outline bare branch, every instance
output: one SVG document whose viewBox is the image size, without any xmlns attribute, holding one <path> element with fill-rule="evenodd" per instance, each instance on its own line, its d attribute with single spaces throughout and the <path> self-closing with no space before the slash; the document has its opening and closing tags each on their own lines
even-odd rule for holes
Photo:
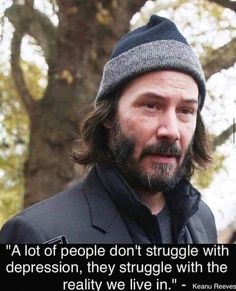
<svg viewBox="0 0 236 291">
<path fill-rule="evenodd" d="M 20 66 L 20 49 L 22 36 L 22 32 L 15 30 L 12 41 L 11 46 L 11 66 L 12 74 L 15 84 L 20 96 L 23 103 L 29 115 L 31 115 L 33 112 L 34 105 L 34 101 L 32 97 L 29 92 L 24 79 L 22 70 Z"/>
<path fill-rule="evenodd" d="M 31 9 L 33 9 L 34 4 L 34 0 L 25 0 L 25 6 L 26 6 Z"/>
<path fill-rule="evenodd" d="M 236 61 L 236 38 L 233 38 L 230 42 L 223 46 L 213 51 L 211 55 L 207 55 L 204 59 L 201 60 L 205 74 L 207 79 L 213 74 L 220 71 L 222 69 L 226 69 L 232 66 Z"/>
<path fill-rule="evenodd" d="M 236 12 L 236 2 L 235 2 L 228 0 L 208 0 L 209 2 L 213 2 L 222 6 L 225 8 L 228 8 Z"/>
<path fill-rule="evenodd" d="M 36 102 L 33 99 L 29 91 L 25 82 L 23 73 L 20 64 L 20 55 L 22 38 L 23 38 L 25 34 L 28 34 L 34 38 L 38 43 L 44 51 L 46 60 L 48 65 L 53 62 L 56 55 L 55 50 L 56 34 L 56 30 L 47 16 L 37 10 L 33 9 L 33 5 L 34 1 L 28 0 L 23 3 L 26 5 L 14 4 L 9 8 L 5 11 L 5 15 L 14 26 L 15 30 L 12 40 L 11 49 L 11 65 L 12 75 L 16 86 L 20 96 L 30 116 L 33 114 Z"/>
<path fill-rule="evenodd" d="M 16 29 L 20 29 L 24 34 L 28 34 L 34 38 L 42 48 L 44 52 L 47 63 L 49 64 L 55 59 L 56 43 L 56 29 L 52 23 L 46 15 L 35 9 L 30 6 L 17 5 L 13 5 L 5 11 L 5 14 Z"/>
<path fill-rule="evenodd" d="M 133 0 L 131 1 L 126 2 L 128 3 L 129 18 L 130 16 L 130 19 L 133 15 L 134 14 L 140 10 L 143 5 L 144 5 L 146 1 L 140 0 Z"/>
<path fill-rule="evenodd" d="M 236 127 L 234 122 L 232 125 L 231 125 L 225 130 L 220 134 L 213 139 L 213 149 L 216 149 L 216 147 L 221 145 L 225 143 L 228 138 L 233 134 L 235 134 L 236 130 Z"/>
</svg>

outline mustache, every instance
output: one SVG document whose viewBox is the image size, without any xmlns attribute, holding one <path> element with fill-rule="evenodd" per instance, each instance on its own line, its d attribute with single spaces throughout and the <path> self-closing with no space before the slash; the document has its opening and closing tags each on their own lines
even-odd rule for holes
<svg viewBox="0 0 236 291">
<path fill-rule="evenodd" d="M 142 151 L 140 158 L 141 159 L 147 155 L 154 154 L 158 155 L 162 155 L 175 156 L 176 158 L 180 158 L 182 154 L 182 150 L 176 145 L 176 143 L 171 142 L 167 141 L 163 141 L 158 143 L 150 145 L 144 148 Z"/>
</svg>

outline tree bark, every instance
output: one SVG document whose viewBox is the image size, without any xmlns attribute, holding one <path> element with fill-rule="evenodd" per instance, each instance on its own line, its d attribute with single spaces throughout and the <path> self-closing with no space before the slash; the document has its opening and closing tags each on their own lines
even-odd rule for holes
<svg viewBox="0 0 236 291">
<path fill-rule="evenodd" d="M 236 127 L 235 120 L 233 120 L 233 123 L 226 129 L 218 135 L 219 136 L 214 137 L 214 139 L 212 143 L 213 150 L 215 150 L 217 146 L 219 146 L 223 144 L 229 139 L 232 134 L 235 140 Z"/>
<path fill-rule="evenodd" d="M 233 38 L 230 42 L 223 46 L 213 51 L 212 53 L 208 55 L 203 59 L 201 61 L 204 71 L 207 80 L 211 75 L 212 75 L 217 72 L 218 72 L 223 69 L 227 69 L 233 65 L 236 61 L 236 38 Z"/>
<path fill-rule="evenodd" d="M 232 1 L 228 0 L 209 0 L 207 1 L 213 2 L 222 6 L 225 8 L 228 8 L 236 12 L 236 3 Z"/>
<path fill-rule="evenodd" d="M 129 22 L 132 15 L 141 8 L 145 1 L 135 0 L 130 1 L 120 0 L 87 1 L 57 0 L 59 9 L 58 13 L 59 23 L 58 28 L 53 28 L 47 17 L 30 6 L 26 15 L 27 0 L 24 5 L 13 5 L 5 12 L 9 19 L 15 27 L 17 33 L 13 39 L 12 52 L 12 74 L 17 88 L 30 117 L 30 138 L 28 156 L 25 166 L 25 206 L 29 206 L 66 188 L 74 176 L 74 166 L 70 158 L 72 143 L 78 137 L 79 111 L 84 104 L 92 100 L 95 96 L 101 76 L 102 67 L 108 59 L 114 45 L 118 38 L 129 30 Z M 48 84 L 43 98 L 38 101 L 33 100 L 28 91 L 20 67 L 20 42 L 25 33 L 35 38 L 44 51 L 46 60 L 48 64 Z"/>
</svg>

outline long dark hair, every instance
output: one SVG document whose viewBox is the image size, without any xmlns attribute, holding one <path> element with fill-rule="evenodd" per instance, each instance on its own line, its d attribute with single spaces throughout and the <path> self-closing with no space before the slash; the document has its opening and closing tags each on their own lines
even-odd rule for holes
<svg viewBox="0 0 236 291">
<path fill-rule="evenodd" d="M 109 129 L 104 126 L 104 122 L 108 120 L 114 120 L 116 117 L 116 113 L 119 94 L 115 96 L 98 102 L 95 107 L 93 103 L 90 106 L 90 111 L 85 117 L 81 124 L 80 133 L 80 138 L 76 143 L 73 149 L 72 157 L 75 162 L 81 165 L 87 166 L 91 166 L 97 163 L 111 163 L 112 157 L 108 145 L 108 133 Z M 193 174 L 195 168 L 206 169 L 208 163 L 212 161 L 209 148 L 209 144 L 205 127 L 199 110 L 197 113 L 197 118 L 196 129 L 193 138 L 192 144 L 189 155 L 190 155 L 189 160 L 186 166 L 187 170 L 186 174 L 186 178 L 190 178 Z"/>
</svg>

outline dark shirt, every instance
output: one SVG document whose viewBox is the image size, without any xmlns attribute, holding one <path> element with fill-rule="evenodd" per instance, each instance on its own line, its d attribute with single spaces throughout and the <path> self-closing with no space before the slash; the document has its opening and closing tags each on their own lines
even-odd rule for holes
<svg viewBox="0 0 236 291">
<path fill-rule="evenodd" d="M 169 244 L 173 243 L 172 236 L 172 232 L 171 227 L 172 223 L 171 218 L 171 214 L 167 204 L 166 204 L 162 210 L 156 215 L 160 230 L 161 236 L 161 240 L 163 244 Z"/>
</svg>

